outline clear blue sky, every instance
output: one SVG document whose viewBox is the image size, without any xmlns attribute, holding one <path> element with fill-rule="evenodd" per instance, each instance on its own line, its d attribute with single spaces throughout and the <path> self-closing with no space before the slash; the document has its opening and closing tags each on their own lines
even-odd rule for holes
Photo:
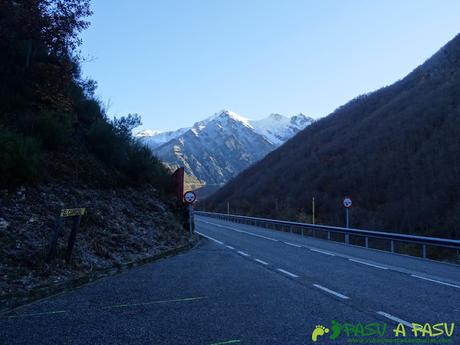
<svg viewBox="0 0 460 345">
<path fill-rule="evenodd" d="M 97 94 L 104 103 L 110 102 L 109 115 L 141 114 L 144 124 L 142 128 L 165 130 L 188 126 L 222 109 L 232 110 L 244 116 L 256 119 L 275 113 L 293 115 L 302 112 L 315 118 L 323 117 L 355 96 L 389 84 L 403 77 L 460 32 L 460 0 L 454 0 L 251 0 L 141 0 L 123 1 L 93 0 L 92 26 L 83 33 L 82 54 L 90 60 L 82 65 L 84 73 L 99 83 Z"/>
</svg>

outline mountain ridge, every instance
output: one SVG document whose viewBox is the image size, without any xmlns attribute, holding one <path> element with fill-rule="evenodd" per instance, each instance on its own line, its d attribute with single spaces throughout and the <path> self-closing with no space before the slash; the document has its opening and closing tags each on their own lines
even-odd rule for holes
<svg viewBox="0 0 460 345">
<path fill-rule="evenodd" d="M 326 117 L 317 121 L 259 162 L 248 168 L 210 197 L 207 203 L 213 210 L 225 211 L 227 201 L 233 205 L 233 212 L 308 221 L 311 210 L 311 198 L 315 197 L 318 221 L 333 225 L 344 225 L 344 216 L 341 201 L 345 195 L 350 195 L 354 201 L 352 213 L 352 226 L 393 230 L 451 237 L 459 237 L 460 191 L 457 186 L 460 173 L 460 164 L 457 157 L 460 152 L 460 141 L 458 135 L 460 124 L 460 37 L 459 34 L 435 54 L 401 80 L 371 93 L 359 96 L 342 106 Z"/>
<path fill-rule="evenodd" d="M 311 118 L 301 114 L 288 118 L 278 114 L 270 116 L 264 119 L 254 121 L 228 110 L 224 110 L 195 123 L 192 127 L 168 132 L 158 140 L 162 133 L 149 137 L 137 134 L 138 139 L 149 147 L 161 159 L 172 168 L 184 166 L 187 174 L 195 177 L 207 185 L 220 186 L 241 171 L 260 159 L 304 128 L 315 121 Z M 166 136 L 170 140 L 163 140 Z"/>
</svg>

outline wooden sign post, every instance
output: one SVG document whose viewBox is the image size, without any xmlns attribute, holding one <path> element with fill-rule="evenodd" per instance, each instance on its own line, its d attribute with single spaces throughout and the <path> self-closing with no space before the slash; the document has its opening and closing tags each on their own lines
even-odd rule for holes
<svg viewBox="0 0 460 345">
<path fill-rule="evenodd" d="M 55 259 L 57 250 L 57 243 L 62 229 L 63 223 L 66 218 L 73 218 L 73 223 L 70 236 L 69 237 L 66 253 L 66 262 L 69 263 L 76 238 L 77 233 L 80 225 L 81 217 L 85 214 L 86 210 L 85 208 L 74 208 L 72 209 L 62 209 L 59 215 L 56 228 L 52 238 L 50 242 L 48 255 L 46 260 L 49 262 Z"/>
</svg>

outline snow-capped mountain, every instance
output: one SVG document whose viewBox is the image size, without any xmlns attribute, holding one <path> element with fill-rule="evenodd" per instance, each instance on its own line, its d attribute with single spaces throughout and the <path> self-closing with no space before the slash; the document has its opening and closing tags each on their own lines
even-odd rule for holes
<svg viewBox="0 0 460 345">
<path fill-rule="evenodd" d="M 164 132 L 153 130 L 149 130 L 149 129 L 138 132 L 135 137 L 139 138 L 152 149 L 153 149 L 169 141 L 178 137 L 190 129 L 189 127 L 185 128 L 182 128 L 175 131 L 168 131 Z"/>
<path fill-rule="evenodd" d="M 253 121 L 230 111 L 222 111 L 202 121 L 197 122 L 190 128 L 183 128 L 176 131 L 165 132 L 145 131 L 139 132 L 136 137 L 150 147 L 157 156 L 167 164 L 173 167 L 184 166 L 187 174 L 194 176 L 208 186 L 220 186 L 279 146 L 298 132 L 313 122 L 313 119 L 302 114 L 289 118 L 275 113 L 264 119 Z"/>
<path fill-rule="evenodd" d="M 251 123 L 256 132 L 263 136 L 273 144 L 279 146 L 289 139 L 302 129 L 306 127 L 313 122 L 313 119 L 304 115 L 301 112 L 300 114 L 289 118 L 279 114 L 272 114 L 268 117 L 264 119 L 255 121 L 251 121 Z"/>
</svg>

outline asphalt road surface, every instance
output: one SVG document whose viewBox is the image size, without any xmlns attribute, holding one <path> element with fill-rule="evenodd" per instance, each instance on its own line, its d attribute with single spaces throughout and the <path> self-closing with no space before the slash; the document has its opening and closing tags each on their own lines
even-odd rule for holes
<svg viewBox="0 0 460 345">
<path fill-rule="evenodd" d="M 205 237 L 196 248 L 186 253 L 135 269 L 117 276 L 106 278 L 72 291 L 45 299 L 0 316 L 0 344 L 216 344 L 380 344 L 385 338 L 393 344 L 407 340 L 426 341 L 429 334 L 439 333 L 437 329 L 453 331 L 452 336 L 441 335 L 431 338 L 431 344 L 443 341 L 452 344 L 460 343 L 460 268 L 457 266 L 356 247 L 198 216 L 196 230 Z M 406 338 L 401 332 L 397 338 L 393 331 L 399 324 L 406 330 Z M 413 334 L 412 327 L 425 329 L 425 335 L 419 330 L 417 339 Z M 431 326 L 446 322 L 447 330 L 444 325 Z"/>
</svg>

